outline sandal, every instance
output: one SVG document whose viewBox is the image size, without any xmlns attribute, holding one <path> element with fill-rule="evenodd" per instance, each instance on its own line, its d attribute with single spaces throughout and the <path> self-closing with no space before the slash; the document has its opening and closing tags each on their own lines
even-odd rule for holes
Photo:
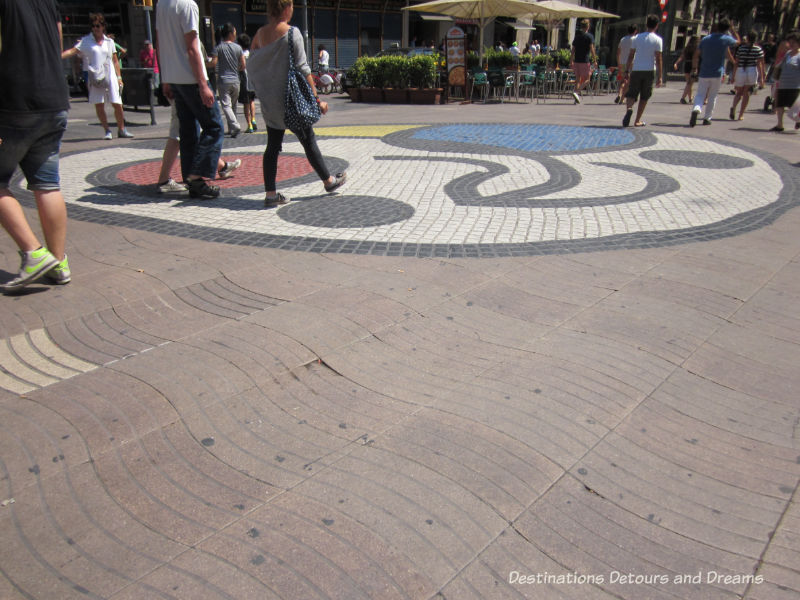
<svg viewBox="0 0 800 600">
<path fill-rule="evenodd" d="M 647 123 L 645 122 L 639 122 L 634 124 L 635 127 L 643 127 L 647 125 Z"/>
<path fill-rule="evenodd" d="M 288 204 L 290 200 L 280 193 L 279 193 L 274 197 L 265 196 L 264 203 L 264 207 L 271 207 L 279 205 L 283 205 Z"/>
<path fill-rule="evenodd" d="M 794 129 L 796 130 L 800 130 L 800 121 L 799 121 L 795 124 Z"/>
<path fill-rule="evenodd" d="M 217 198 L 220 193 L 220 187 L 209 185 L 208 182 L 202 179 L 197 179 L 188 181 L 188 186 L 190 197 L 195 198 L 210 199 Z"/>
<path fill-rule="evenodd" d="M 346 173 L 342 172 L 344 173 L 339 173 L 334 176 L 334 182 L 330 184 L 324 183 L 325 191 L 329 193 L 335 190 L 345 183 L 346 179 Z"/>
<path fill-rule="evenodd" d="M 784 128 L 779 126 L 776 126 L 771 129 L 770 130 L 770 131 L 777 132 L 783 132 L 784 130 Z"/>
</svg>

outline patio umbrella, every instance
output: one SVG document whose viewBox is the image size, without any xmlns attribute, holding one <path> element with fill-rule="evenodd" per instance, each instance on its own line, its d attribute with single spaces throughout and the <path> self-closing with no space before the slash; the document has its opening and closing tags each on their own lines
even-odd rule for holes
<svg viewBox="0 0 800 600">
<path fill-rule="evenodd" d="M 403 10 L 409 10 L 447 15 L 464 19 L 473 19 L 478 21 L 480 34 L 479 59 L 482 64 L 484 40 L 484 28 L 498 16 L 538 18 L 549 18 L 554 12 L 545 7 L 541 7 L 542 3 L 529 0 L 433 0 L 424 3 L 403 7 Z"/>
<path fill-rule="evenodd" d="M 620 18 L 615 14 L 558 0 L 543 0 L 535 3 L 538 7 L 547 11 L 536 15 L 532 15 L 532 21 L 542 21 L 546 22 L 549 30 L 551 30 L 561 21 L 568 18 Z M 550 31 L 547 37 L 550 38 Z"/>
<path fill-rule="evenodd" d="M 547 18 L 552 17 L 557 20 L 569 18 L 620 18 L 615 14 L 591 8 L 569 3 L 562 0 L 543 0 L 535 3 L 542 11 L 547 13 Z"/>
</svg>

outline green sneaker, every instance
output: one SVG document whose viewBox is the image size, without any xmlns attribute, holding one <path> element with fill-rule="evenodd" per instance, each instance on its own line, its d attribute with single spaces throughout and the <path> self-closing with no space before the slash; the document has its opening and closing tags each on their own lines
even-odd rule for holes
<svg viewBox="0 0 800 600">
<path fill-rule="evenodd" d="M 69 268 L 68 259 L 66 253 L 64 260 L 60 262 L 52 269 L 46 273 L 45 278 L 51 283 L 59 285 L 68 284 L 71 280 L 71 272 Z"/>
<path fill-rule="evenodd" d="M 19 275 L 15 278 L 2 286 L 2 291 L 6 293 L 18 291 L 39 278 L 59 264 L 58 259 L 54 256 L 43 246 L 33 251 L 20 251 L 21 263 Z"/>
</svg>

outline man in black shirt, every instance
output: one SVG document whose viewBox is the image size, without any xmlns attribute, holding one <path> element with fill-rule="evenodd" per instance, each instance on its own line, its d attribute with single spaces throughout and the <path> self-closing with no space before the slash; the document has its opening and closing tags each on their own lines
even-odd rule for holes
<svg viewBox="0 0 800 600">
<path fill-rule="evenodd" d="M 571 61 L 570 66 L 574 70 L 576 78 L 575 89 L 573 96 L 576 104 L 580 104 L 580 95 L 582 90 L 590 80 L 591 74 L 591 64 L 596 61 L 596 55 L 593 36 L 588 31 L 591 24 L 587 18 L 580 21 L 580 30 L 576 32 L 573 40 L 571 52 Z"/>
<path fill-rule="evenodd" d="M 58 164 L 61 138 L 66 127 L 69 105 L 68 92 L 62 69 L 60 16 L 54 0 L 0 0 L 0 105 L 0 223 L 18 246 L 21 259 L 20 274 L 2 286 L 3 293 L 15 293 L 45 274 L 53 283 L 64 284 L 71 280 L 65 249 L 67 213 L 65 203 L 61 193 Z M 42 246 L 30 226 L 19 203 L 9 190 L 9 183 L 18 164 L 25 176 L 28 187 L 34 194 L 47 247 Z"/>
</svg>

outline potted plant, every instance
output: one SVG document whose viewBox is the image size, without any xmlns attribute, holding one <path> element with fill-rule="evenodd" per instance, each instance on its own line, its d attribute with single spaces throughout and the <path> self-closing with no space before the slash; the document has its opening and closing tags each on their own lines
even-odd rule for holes
<svg viewBox="0 0 800 600">
<path fill-rule="evenodd" d="M 363 87 L 361 89 L 361 102 L 383 102 L 383 92 L 382 88 L 383 82 L 383 78 L 380 69 L 379 59 L 372 57 L 363 57 L 364 73 Z"/>
<path fill-rule="evenodd" d="M 409 98 L 411 103 L 418 104 L 434 104 L 439 102 L 442 92 L 442 88 L 434 88 L 436 77 L 436 60 L 433 56 L 427 55 L 417 55 L 408 59 L 408 78 L 410 86 Z"/>
<path fill-rule="evenodd" d="M 345 77 L 347 84 L 346 90 L 353 102 L 361 102 L 361 90 L 365 85 L 366 74 L 365 69 L 365 58 L 362 57 L 357 59 L 347 72 Z"/>
<path fill-rule="evenodd" d="M 410 60 L 404 56 L 384 56 L 379 58 L 379 69 L 384 95 L 384 101 L 390 103 L 408 103 L 408 95 L 407 88 L 409 64 Z"/>
</svg>

